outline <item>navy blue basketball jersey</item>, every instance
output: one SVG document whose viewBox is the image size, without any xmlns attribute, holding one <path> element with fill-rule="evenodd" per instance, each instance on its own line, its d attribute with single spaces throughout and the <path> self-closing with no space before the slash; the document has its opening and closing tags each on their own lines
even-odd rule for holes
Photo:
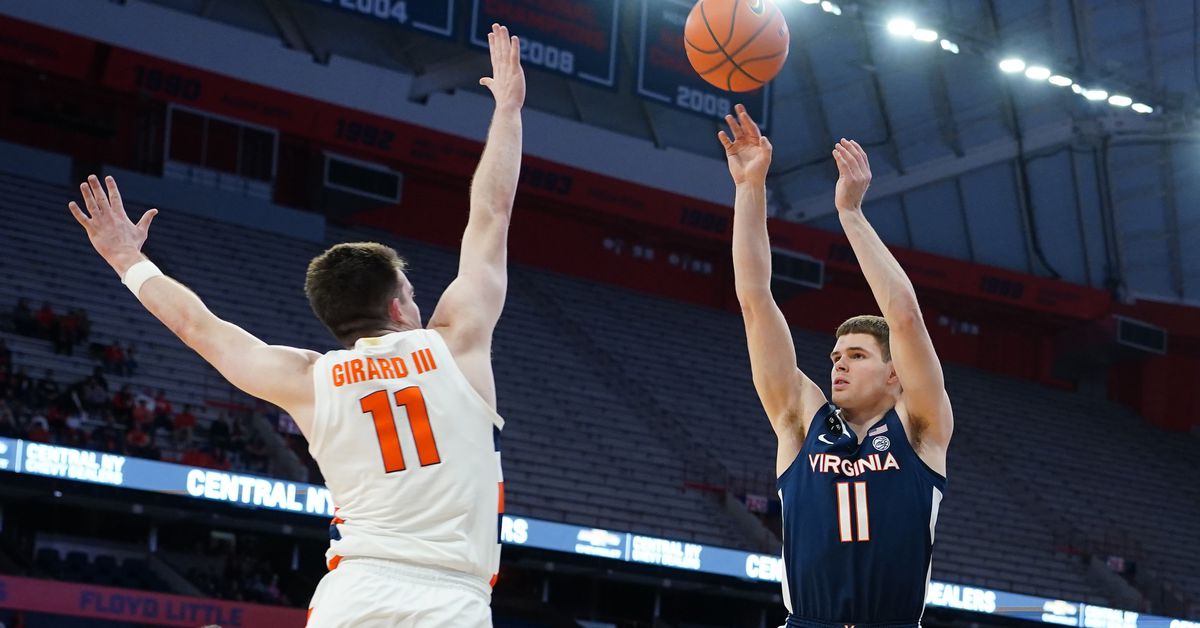
<svg viewBox="0 0 1200 628">
<path fill-rule="evenodd" d="M 912 627 L 920 623 L 930 572 L 935 523 L 946 480 L 919 459 L 894 408 L 869 427 L 861 444 L 834 404 L 828 403 L 814 415 L 799 455 L 778 479 L 783 517 L 784 598 L 789 612 L 788 628 L 882 624 Z"/>
</svg>

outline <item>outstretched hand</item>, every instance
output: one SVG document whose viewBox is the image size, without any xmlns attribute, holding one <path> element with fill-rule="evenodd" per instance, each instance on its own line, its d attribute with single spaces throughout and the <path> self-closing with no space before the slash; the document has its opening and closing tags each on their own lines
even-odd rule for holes
<svg viewBox="0 0 1200 628">
<path fill-rule="evenodd" d="M 520 60 L 520 42 L 518 37 L 510 36 L 506 27 L 493 23 L 492 30 L 488 35 L 489 49 L 491 57 L 493 76 L 481 78 L 480 83 L 491 91 L 496 101 L 497 108 L 506 107 L 520 109 L 524 102 L 526 90 L 525 78 Z"/>
<path fill-rule="evenodd" d="M 726 115 L 725 119 L 733 136 L 732 141 L 726 131 L 719 131 L 718 138 L 726 152 L 729 169 L 736 185 L 746 182 L 764 183 L 770 165 L 773 149 L 768 139 L 762 135 L 759 128 L 750 116 L 743 105 L 739 104 L 735 108 L 736 118 L 732 115 Z"/>
<path fill-rule="evenodd" d="M 869 161 L 865 152 L 857 141 L 843 139 L 834 148 L 833 155 L 837 164 L 839 176 L 835 191 L 835 206 L 839 212 L 861 211 L 862 201 L 872 179 Z"/>
<path fill-rule="evenodd" d="M 87 210 L 86 214 L 73 200 L 68 206 L 75 218 L 86 231 L 91 243 L 96 250 L 114 269 L 119 275 L 123 275 L 128 268 L 143 258 L 140 251 L 148 235 L 148 228 L 159 210 L 150 208 L 135 225 L 126 214 L 115 180 L 110 176 L 105 179 L 107 192 L 95 174 L 79 186 Z"/>
</svg>

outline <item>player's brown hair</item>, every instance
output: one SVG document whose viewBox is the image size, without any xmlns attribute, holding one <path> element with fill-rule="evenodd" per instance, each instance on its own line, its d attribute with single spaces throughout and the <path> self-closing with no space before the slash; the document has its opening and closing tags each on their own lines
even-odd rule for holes
<svg viewBox="0 0 1200 628">
<path fill-rule="evenodd" d="M 392 247 L 372 242 L 339 243 L 311 260 L 307 270 L 304 289 L 310 305 L 317 318 L 344 344 L 349 345 L 365 334 L 377 331 L 385 326 L 389 320 L 388 307 L 393 298 L 404 298 L 397 272 L 407 269 L 407 263 Z"/>
<path fill-rule="evenodd" d="M 835 332 L 835 337 L 839 338 L 847 334 L 856 333 L 868 334 L 874 337 L 880 348 L 883 361 L 887 362 L 891 361 L 890 344 L 890 330 L 886 321 L 883 317 L 871 315 L 859 315 L 851 318 L 842 323 Z"/>
</svg>

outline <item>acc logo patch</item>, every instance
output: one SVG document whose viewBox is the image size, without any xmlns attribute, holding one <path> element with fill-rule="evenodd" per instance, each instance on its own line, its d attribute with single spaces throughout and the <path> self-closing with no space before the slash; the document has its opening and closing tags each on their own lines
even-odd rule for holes
<svg viewBox="0 0 1200 628">
<path fill-rule="evenodd" d="M 874 438 L 872 442 L 872 446 L 877 450 L 882 452 L 887 450 L 890 446 L 890 439 L 886 436 L 879 436 Z"/>
</svg>

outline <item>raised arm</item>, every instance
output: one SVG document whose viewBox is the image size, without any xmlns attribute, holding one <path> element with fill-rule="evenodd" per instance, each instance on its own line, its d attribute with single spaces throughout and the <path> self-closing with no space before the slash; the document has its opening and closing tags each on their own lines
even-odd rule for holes
<svg viewBox="0 0 1200 628">
<path fill-rule="evenodd" d="M 477 352 L 489 353 L 491 336 L 503 308 L 507 286 L 507 234 L 519 176 L 522 151 L 522 129 L 521 110 L 525 95 L 525 78 L 520 64 L 519 39 L 509 35 L 505 27 L 494 25 L 488 37 L 494 76 L 479 80 L 493 93 L 496 104 L 483 153 L 471 184 L 470 213 L 462 241 L 458 275 L 442 295 L 429 325 L 442 331 L 456 356 Z"/>
<path fill-rule="evenodd" d="M 835 201 L 841 223 L 875 299 L 890 329 L 890 347 L 895 370 L 902 386 L 902 401 L 919 445 L 940 451 L 943 458 L 953 430 L 953 420 L 950 403 L 945 390 L 942 368 L 923 320 L 914 289 L 907 275 L 863 215 L 861 205 L 872 176 L 866 152 L 855 142 L 842 139 L 836 146 L 833 153 L 839 170 Z"/>
<path fill-rule="evenodd" d="M 726 151 L 729 167 L 736 186 L 733 235 L 733 260 L 736 293 L 743 313 L 754 385 L 779 440 L 779 462 L 784 469 L 798 453 L 803 443 L 807 422 L 826 400 L 822 391 L 797 366 L 795 348 L 788 325 L 771 292 L 771 253 L 767 227 L 765 179 L 770 163 L 773 148 L 743 107 L 737 105 L 737 118 L 726 116 L 733 140 L 722 130 L 718 136 Z"/>
<path fill-rule="evenodd" d="M 236 387 L 251 395 L 277 405 L 292 415 L 303 432 L 310 433 L 313 399 L 312 366 L 320 355 L 315 352 L 288 347 L 268 345 L 239 327 L 215 316 L 192 291 L 143 262 L 149 262 L 140 250 L 147 237 L 149 226 L 159 210 L 148 210 L 136 225 L 127 217 L 119 191 L 112 177 L 106 177 L 107 191 L 94 174 L 80 188 L 87 210 L 86 214 L 73 200 L 69 205 L 70 212 L 85 229 L 94 248 L 127 283 L 138 289 L 136 295 L 144 307 Z"/>
</svg>

